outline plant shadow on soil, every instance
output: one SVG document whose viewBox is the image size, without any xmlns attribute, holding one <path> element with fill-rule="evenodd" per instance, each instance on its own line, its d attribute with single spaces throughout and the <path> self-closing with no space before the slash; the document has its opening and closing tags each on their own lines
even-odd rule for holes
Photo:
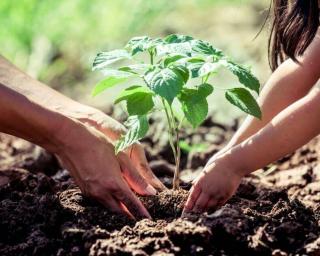
<svg viewBox="0 0 320 256">
<path fill-rule="evenodd" d="M 216 211 L 190 220 L 179 218 L 187 195 L 187 190 L 161 192 L 156 196 L 140 198 L 152 216 L 153 220 L 144 219 L 136 222 L 124 216 L 113 214 L 106 209 L 83 196 L 66 171 L 60 169 L 55 159 L 43 151 L 40 154 L 34 146 L 19 139 L 0 135 L 0 220 L 0 255 L 162 255 L 320 255 L 320 175 L 317 165 L 320 144 L 317 139 L 292 155 L 276 163 L 276 170 L 268 176 L 247 177 L 240 186 L 235 196 L 230 199 L 227 204 Z M 195 154 L 185 153 L 182 161 L 184 169 L 191 169 L 203 165 L 210 155 L 218 150 L 226 142 L 237 127 L 237 123 L 228 126 L 214 123 L 210 118 L 199 130 L 198 135 L 183 134 L 184 139 L 190 143 L 208 142 L 213 145 L 204 152 Z M 154 130 L 153 136 L 145 141 L 148 157 L 157 175 L 169 186 L 171 178 L 170 150 L 164 142 L 160 148 L 153 145 L 161 145 Z M 209 133 L 216 136 L 209 137 Z"/>
</svg>

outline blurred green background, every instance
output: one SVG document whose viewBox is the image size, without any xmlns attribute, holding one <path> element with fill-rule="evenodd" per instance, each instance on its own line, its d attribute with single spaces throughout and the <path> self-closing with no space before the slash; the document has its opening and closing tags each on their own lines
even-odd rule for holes
<svg viewBox="0 0 320 256">
<path fill-rule="evenodd" d="M 263 84 L 270 73 L 267 61 L 267 46 L 268 24 L 259 37 L 253 40 L 260 29 L 268 12 L 269 0 L 120 0 L 66 0 L 62 1 L 52 0 L 0 0 L 0 20 L 1 28 L 0 32 L 1 54 L 32 76 L 75 99 L 102 109 L 112 102 L 117 90 L 108 91 L 95 98 L 90 97 L 90 92 L 94 85 L 102 76 L 91 71 L 91 65 L 96 53 L 103 50 L 109 50 L 122 47 L 131 37 L 140 35 L 163 36 L 173 33 L 186 34 L 209 41 L 239 62 L 251 67 L 254 72 Z M 217 118 L 228 119 L 241 114 L 239 111 L 232 111 L 218 93 L 210 99 L 211 110 L 220 113 Z M 212 83 L 221 86 L 233 86 L 238 82 L 222 72 Z"/>
</svg>

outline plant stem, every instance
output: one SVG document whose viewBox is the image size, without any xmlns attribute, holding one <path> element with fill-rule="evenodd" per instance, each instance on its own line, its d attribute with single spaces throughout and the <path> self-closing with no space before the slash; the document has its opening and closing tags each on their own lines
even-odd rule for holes
<svg viewBox="0 0 320 256">
<path fill-rule="evenodd" d="M 173 183 L 173 189 L 175 190 L 179 189 L 180 185 L 180 167 L 181 151 L 179 143 L 179 134 L 180 133 L 176 132 L 176 144 L 177 148 L 176 165 L 174 174 Z"/>
<path fill-rule="evenodd" d="M 179 183 L 180 179 L 180 167 L 181 151 L 179 143 L 180 142 L 179 133 L 179 129 L 174 119 L 174 114 L 171 106 L 169 106 L 172 119 L 173 119 L 173 123 L 174 127 L 173 128 L 175 133 L 176 141 L 176 164 L 173 181 L 173 189 L 175 190 L 179 189 L 180 185 Z"/>
<path fill-rule="evenodd" d="M 173 111 L 171 106 L 163 99 L 161 99 L 164 107 L 168 123 L 169 129 L 169 142 L 172 149 L 175 161 L 176 167 L 175 165 L 175 169 L 173 181 L 173 189 L 178 189 L 179 187 L 179 180 L 180 166 L 181 150 L 179 144 L 179 134 L 177 125 L 175 121 Z"/>
<path fill-rule="evenodd" d="M 174 136 L 173 129 L 170 116 L 167 106 L 167 105 L 164 99 L 162 98 L 161 98 L 163 106 L 164 106 L 164 108 L 166 115 L 167 120 L 169 128 L 169 143 L 172 149 L 174 156 L 176 162 L 176 155 L 177 157 L 176 150 L 174 144 Z"/>
<path fill-rule="evenodd" d="M 150 62 L 152 66 L 154 63 L 154 54 L 152 50 L 149 51 L 150 57 Z"/>
<path fill-rule="evenodd" d="M 179 187 L 180 162 L 181 155 L 181 151 L 179 143 L 179 129 L 174 117 L 174 114 L 171 105 L 168 104 L 165 100 L 166 99 L 161 98 L 163 104 L 167 119 L 169 128 L 169 143 L 172 149 L 175 161 L 176 167 L 175 165 L 175 169 L 173 181 L 173 189 L 178 189 Z M 155 64 L 154 63 L 154 53 L 153 51 L 149 51 L 151 65 Z"/>
<path fill-rule="evenodd" d="M 209 81 L 210 73 L 206 75 L 204 79 L 204 83 L 207 83 L 208 79 Z"/>
</svg>

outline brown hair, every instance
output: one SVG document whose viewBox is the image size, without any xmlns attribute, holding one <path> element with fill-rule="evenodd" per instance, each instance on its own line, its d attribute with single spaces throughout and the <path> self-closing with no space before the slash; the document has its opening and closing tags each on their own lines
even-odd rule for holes
<svg viewBox="0 0 320 256">
<path fill-rule="evenodd" d="M 290 58 L 296 61 L 298 56 L 302 55 L 315 37 L 319 24 L 319 11 L 318 0 L 271 0 L 273 13 L 271 34 L 269 40 L 269 63 L 272 70 L 274 71 L 285 59 Z"/>
</svg>

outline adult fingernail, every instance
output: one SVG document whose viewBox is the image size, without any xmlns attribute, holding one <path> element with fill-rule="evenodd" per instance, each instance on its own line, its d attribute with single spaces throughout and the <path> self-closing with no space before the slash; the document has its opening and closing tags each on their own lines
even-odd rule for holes
<svg viewBox="0 0 320 256">
<path fill-rule="evenodd" d="M 159 189 L 161 191 L 169 189 L 162 183 L 161 182 L 161 181 L 155 178 L 153 178 L 152 181 L 156 186 L 158 190 Z"/>
<path fill-rule="evenodd" d="M 153 219 L 149 213 L 148 212 L 147 218 L 150 220 L 152 220 Z"/>
<path fill-rule="evenodd" d="M 188 218 L 191 214 L 191 212 L 189 210 L 185 209 L 182 211 L 181 217 L 184 218 Z"/>
<path fill-rule="evenodd" d="M 186 217 L 187 213 L 186 209 L 183 209 L 181 216 L 182 218 Z"/>
<path fill-rule="evenodd" d="M 143 209 L 142 214 L 142 215 L 137 218 L 142 219 L 146 218 L 152 220 L 152 218 L 148 211 L 145 209 Z"/>
<path fill-rule="evenodd" d="M 157 193 L 157 192 L 154 187 L 149 184 L 146 188 L 146 193 L 147 191 L 149 195 L 156 195 Z"/>
</svg>

